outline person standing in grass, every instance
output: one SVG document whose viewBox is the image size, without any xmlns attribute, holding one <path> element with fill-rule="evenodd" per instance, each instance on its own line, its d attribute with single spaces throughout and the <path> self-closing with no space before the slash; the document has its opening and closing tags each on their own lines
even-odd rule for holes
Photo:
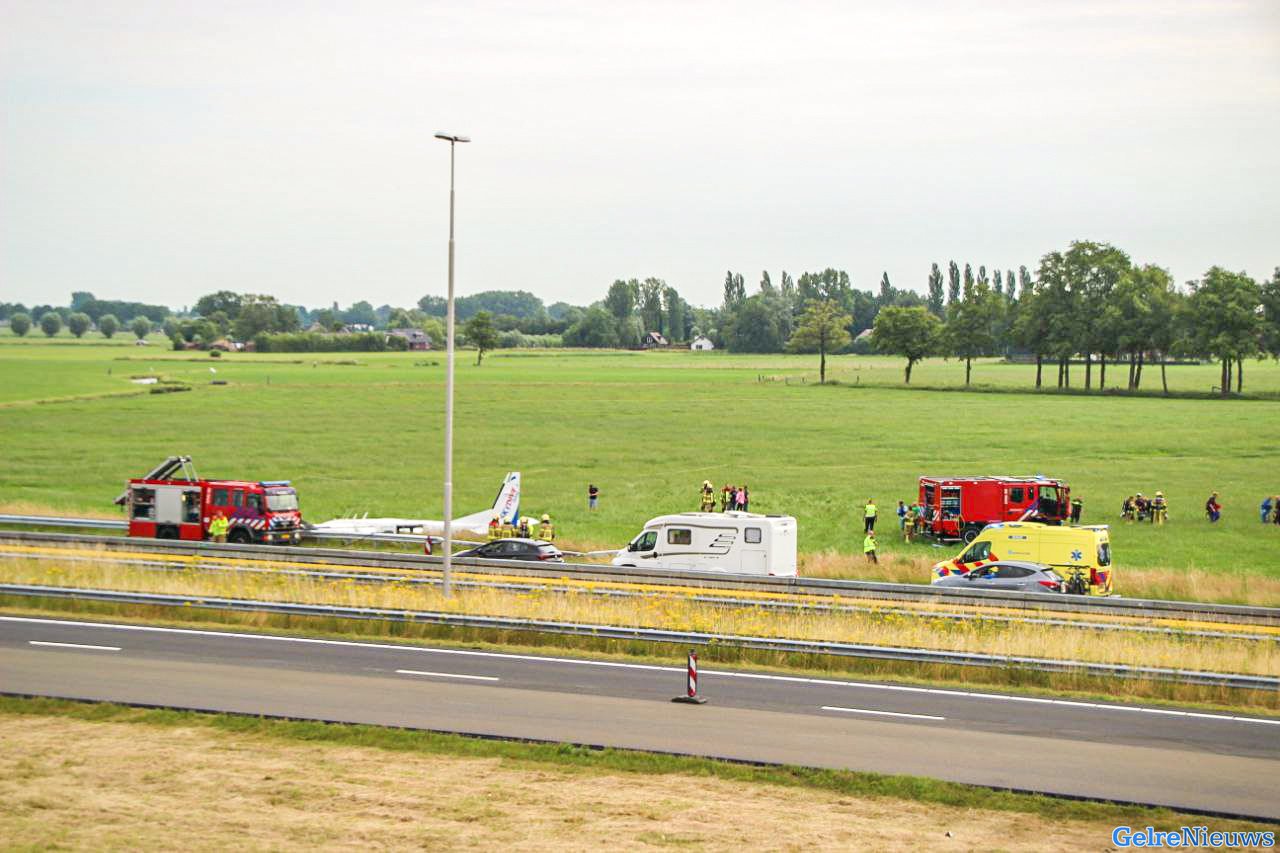
<svg viewBox="0 0 1280 853">
<path fill-rule="evenodd" d="M 907 511 L 904 501 L 900 500 L 897 503 L 896 513 L 899 520 L 900 531 L 905 530 Z"/>
<path fill-rule="evenodd" d="M 867 561 L 873 564 L 878 564 L 876 549 L 877 548 L 874 530 L 868 529 L 864 538 L 863 549 L 864 547 L 864 555 Z"/>
<path fill-rule="evenodd" d="M 1206 502 L 1205 507 L 1206 515 L 1211 523 L 1215 523 L 1220 520 L 1222 507 L 1218 499 L 1219 495 L 1215 490 Z"/>
<path fill-rule="evenodd" d="M 742 488 L 742 505 L 741 507 L 744 512 L 748 512 L 750 499 L 749 488 L 745 483 Z"/>
<path fill-rule="evenodd" d="M 919 518 L 917 510 L 917 506 L 913 503 L 906 511 L 902 528 L 904 540 L 904 543 L 910 544 Z"/>
<path fill-rule="evenodd" d="M 1261 519 L 1261 523 L 1265 524 L 1269 521 L 1272 510 L 1273 502 L 1273 496 L 1265 496 L 1260 506 Z"/>
<path fill-rule="evenodd" d="M 594 511 L 597 507 L 599 495 L 599 488 L 593 484 L 590 484 L 588 490 L 589 510 Z"/>
<path fill-rule="evenodd" d="M 229 525 L 226 517 L 220 516 L 212 519 L 209 525 L 209 532 L 214 542 L 223 543 L 227 542 L 227 534 Z"/>
<path fill-rule="evenodd" d="M 745 511 L 745 505 L 746 501 L 745 494 L 745 487 L 738 487 L 735 493 L 735 509 L 741 511 Z"/>
<path fill-rule="evenodd" d="M 869 498 L 864 510 L 864 532 L 870 533 L 874 531 L 877 514 L 877 508 L 874 502 L 874 498 Z"/>
</svg>

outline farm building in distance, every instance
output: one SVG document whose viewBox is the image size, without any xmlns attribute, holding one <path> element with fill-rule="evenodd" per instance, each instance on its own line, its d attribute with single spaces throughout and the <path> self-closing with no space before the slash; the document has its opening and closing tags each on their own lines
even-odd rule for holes
<svg viewBox="0 0 1280 853">
<path fill-rule="evenodd" d="M 713 342 L 705 336 L 696 336 L 690 345 L 690 350 L 695 351 L 708 351 L 716 349 Z"/>
<path fill-rule="evenodd" d="M 408 349 L 411 351 L 426 351 L 431 349 L 431 342 L 429 337 L 425 332 L 420 329 L 412 328 L 396 329 L 388 330 L 388 336 L 393 336 L 405 339 L 408 343 Z"/>
<path fill-rule="evenodd" d="M 649 331 L 642 337 L 641 345 L 644 349 L 663 348 L 670 346 L 669 342 L 660 332 L 654 331 Z"/>
</svg>

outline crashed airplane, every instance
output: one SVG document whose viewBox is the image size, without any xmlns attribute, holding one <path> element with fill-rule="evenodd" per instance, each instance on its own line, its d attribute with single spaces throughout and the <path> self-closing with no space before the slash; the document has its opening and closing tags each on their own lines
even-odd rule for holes
<svg viewBox="0 0 1280 853">
<path fill-rule="evenodd" d="M 428 536 L 442 536 L 444 532 L 444 520 L 424 519 L 354 517 L 329 520 L 309 527 L 311 531 L 348 536 L 353 538 L 378 534 L 397 533 L 422 534 Z M 452 531 L 454 535 L 469 534 L 482 537 L 487 534 L 490 521 L 496 516 L 499 524 L 506 523 L 517 524 L 519 520 L 520 486 L 520 472 L 509 472 L 506 477 L 490 509 L 457 518 L 452 521 Z"/>
</svg>

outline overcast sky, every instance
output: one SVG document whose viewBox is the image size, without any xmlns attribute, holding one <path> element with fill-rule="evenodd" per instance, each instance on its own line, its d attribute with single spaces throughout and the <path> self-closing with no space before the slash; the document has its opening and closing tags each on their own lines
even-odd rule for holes
<svg viewBox="0 0 1280 853">
<path fill-rule="evenodd" d="M 1265 278 L 1280 261 L 1280 1 L 1059 2 L 510 2 L 69 2 L 0 0 L 0 301 L 66 303 L 72 290 L 181 306 L 214 289 L 270 293 L 307 306 L 359 300 L 404 305 L 445 290 L 449 147 L 431 137 L 439 129 L 473 136 L 458 152 L 458 292 L 517 288 L 582 305 L 599 298 L 614 278 L 661 276 L 696 304 L 719 304 L 725 269 L 743 272 L 752 291 L 761 273 L 846 268 L 858 287 L 875 288 L 884 270 L 896 286 L 923 289 L 931 261 L 1033 267 L 1041 255 L 1074 239 L 1106 240 L 1186 281 L 1215 263 Z"/>
</svg>

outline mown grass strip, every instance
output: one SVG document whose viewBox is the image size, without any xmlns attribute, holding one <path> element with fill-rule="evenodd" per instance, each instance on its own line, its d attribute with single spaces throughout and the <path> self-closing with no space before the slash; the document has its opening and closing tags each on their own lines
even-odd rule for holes
<svg viewBox="0 0 1280 853">
<path fill-rule="evenodd" d="M 955 783 L 923 777 L 740 762 L 670 754 L 559 743 L 471 736 L 424 730 L 143 707 L 47 698 L 0 695 L 0 715 L 62 716 L 85 721 L 161 726 L 207 727 L 237 735 L 280 741 L 298 741 L 430 755 L 496 759 L 528 765 L 551 764 L 590 773 L 678 774 L 827 791 L 844 795 L 901 799 L 959 808 L 1022 812 L 1056 820 L 1114 821 L 1168 828 L 1204 822 L 1204 813 L 1175 811 L 1167 808 L 1090 800 Z M 1224 824 L 1265 824 L 1208 814 Z"/>
</svg>

